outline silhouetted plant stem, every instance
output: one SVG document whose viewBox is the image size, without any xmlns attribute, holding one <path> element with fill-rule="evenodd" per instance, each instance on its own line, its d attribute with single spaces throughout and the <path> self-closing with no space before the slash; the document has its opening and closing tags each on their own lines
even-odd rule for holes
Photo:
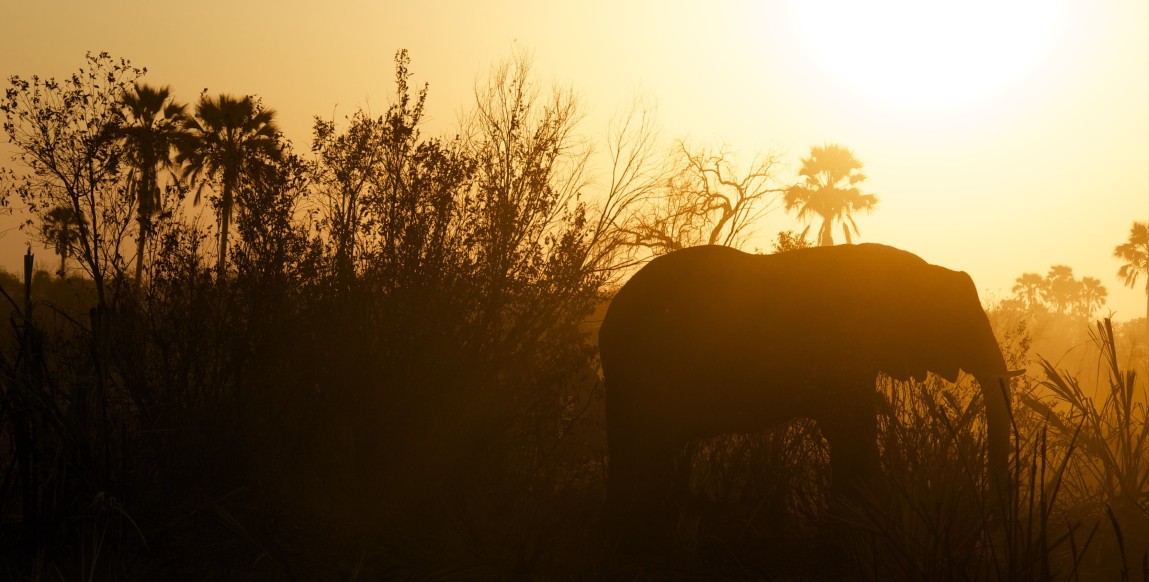
<svg viewBox="0 0 1149 582">
<path fill-rule="evenodd" d="M 12 393 L 12 428 L 21 485 L 21 497 L 23 540 L 29 551 L 35 553 L 39 547 L 39 508 L 37 474 L 35 463 L 35 454 L 31 426 L 31 401 L 27 392 L 32 388 L 36 365 L 32 360 L 34 352 L 34 329 L 31 318 L 32 312 L 32 274 L 33 256 L 29 250 L 24 257 L 24 312 L 19 331 L 19 351 L 17 357 L 17 374 L 8 390 Z"/>
</svg>

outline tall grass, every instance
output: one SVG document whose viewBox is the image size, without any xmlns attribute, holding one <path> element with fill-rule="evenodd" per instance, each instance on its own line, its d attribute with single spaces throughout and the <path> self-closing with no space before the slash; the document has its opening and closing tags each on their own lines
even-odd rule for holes
<svg viewBox="0 0 1149 582">
<path fill-rule="evenodd" d="M 1098 370 L 1108 387 L 1093 398 L 1079 379 L 1039 357 L 1042 376 L 1021 379 L 1014 388 L 1011 494 L 1000 508 L 985 484 L 984 432 L 980 396 L 964 385 L 950 386 L 935 380 L 917 386 L 885 384 L 880 435 L 885 493 L 844 508 L 836 515 L 853 556 L 852 575 L 866 579 L 1016 580 L 1149 580 L 1149 432 L 1145 390 L 1132 371 L 1121 369 L 1111 321 L 1099 321 L 1091 335 L 1098 352 Z"/>
<path fill-rule="evenodd" d="M 1122 369 L 1111 322 L 1101 320 L 1092 334 L 1106 388 L 1093 397 L 1088 385 L 1039 357 L 1042 375 L 1019 378 L 1013 384 L 1011 487 L 1004 500 L 991 494 L 986 471 L 984 405 L 977 385 L 965 382 L 954 385 L 932 377 L 924 382 L 879 381 L 879 440 L 882 468 L 880 481 L 859 498 L 839 503 L 828 498 L 830 452 L 814 423 L 804 421 L 757 435 L 732 435 L 708 440 L 693 448 L 693 501 L 683 510 L 673 568 L 639 570 L 645 575 L 701 576 L 734 579 L 750 577 L 947 580 L 1080 580 L 1149 579 L 1147 465 L 1149 457 L 1144 388 L 1134 373 Z M 1030 346 L 1022 328 L 1005 342 L 1011 367 L 1023 367 Z"/>
<path fill-rule="evenodd" d="M 1040 384 L 1053 395 L 1047 402 L 1032 398 L 1026 400 L 1027 406 L 1046 413 L 1050 428 L 1062 442 L 1070 441 L 1077 444 L 1081 452 L 1068 464 L 1066 481 L 1071 511 L 1086 521 L 1105 525 L 1104 531 L 1111 532 L 1112 537 L 1087 564 L 1127 580 L 1139 569 L 1139 579 L 1149 579 L 1149 412 L 1146 408 L 1146 392 L 1133 370 L 1124 370 L 1119 365 L 1118 351 L 1111 321 L 1105 318 L 1097 323 L 1089 335 L 1098 351 L 1098 372 L 1108 390 L 1099 393 L 1101 401 L 1089 396 L 1078 378 L 1059 370 L 1045 358 L 1039 358 L 1043 377 Z"/>
</svg>

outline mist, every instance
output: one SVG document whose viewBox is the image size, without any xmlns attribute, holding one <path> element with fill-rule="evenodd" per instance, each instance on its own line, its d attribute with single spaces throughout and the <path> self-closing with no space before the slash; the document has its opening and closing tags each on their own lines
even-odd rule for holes
<svg viewBox="0 0 1149 582">
<path fill-rule="evenodd" d="M 1 105 L 7 142 L 0 191 L 23 257 L 0 275 L 8 319 L 0 346 L 0 543 L 0 566 L 15 579 L 235 579 L 550 578 L 1059 579 L 1124 577 L 1149 555 L 1146 391 L 1149 325 L 1136 315 L 1149 299 L 1145 221 L 1104 205 L 1106 238 L 1077 240 L 1074 256 L 1026 255 L 984 192 L 964 199 L 968 216 L 935 212 L 906 217 L 898 174 L 917 181 L 922 170 L 812 128 L 800 151 L 742 150 L 698 137 L 668 137 L 659 108 L 639 97 L 610 117 L 592 114 L 580 90 L 539 75 L 540 58 L 520 49 L 465 75 L 474 85 L 454 123 L 430 113 L 437 96 L 414 51 L 393 52 L 388 97 L 370 107 L 323 106 L 289 134 L 289 109 L 269 95 L 152 84 L 153 72 L 118 54 L 88 53 L 68 75 L 13 75 Z M 886 234 L 887 215 L 909 225 Z"/>
</svg>

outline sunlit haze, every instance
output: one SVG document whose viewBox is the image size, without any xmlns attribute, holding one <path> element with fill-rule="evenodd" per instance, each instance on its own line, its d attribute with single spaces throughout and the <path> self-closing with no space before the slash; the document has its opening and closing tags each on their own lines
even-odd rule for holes
<svg viewBox="0 0 1149 582">
<path fill-rule="evenodd" d="M 868 2 L 852 2 L 844 0 L 817 0 L 793 3 L 799 27 L 808 46 L 827 68 L 868 94 L 910 107 L 942 109 L 992 92 L 1021 75 L 1049 50 L 1054 30 L 1063 9 L 1061 2 L 1013 1 L 924 2 L 908 0 L 884 0 Z"/>
<path fill-rule="evenodd" d="M 10 306 L 0 348 L 0 564 L 3 580 L 807 579 L 1119 580 L 1149 552 L 1149 0 L 196 0 L 11 0 L 0 11 L 0 302 Z"/>
<path fill-rule="evenodd" d="M 980 2 L 624 2 L 545 3 L 507 0 L 484 2 L 283 2 L 272 4 L 207 0 L 192 5 L 133 2 L 78 3 L 50 0 L 6 5 L 6 32 L 0 38 L 0 73 L 64 77 L 82 66 L 85 51 L 105 51 L 148 68 L 147 82 L 171 87 L 182 102 L 194 101 L 201 92 L 261 95 L 299 151 L 308 151 L 313 116 L 338 120 L 362 107 L 381 114 L 392 94 L 393 54 L 408 48 L 415 82 L 429 83 L 428 132 L 451 132 L 486 69 L 521 48 L 529 52 L 541 80 L 574 89 L 587 113 L 580 129 L 591 140 L 604 135 L 609 118 L 639 95 L 656 105 L 663 137 L 711 147 L 725 146 L 746 164 L 759 152 L 777 153 L 788 165 L 782 178 L 791 181 L 811 146 L 837 142 L 851 148 L 865 165 L 864 189 L 881 199 L 874 214 L 859 216 L 860 242 L 882 242 L 913 251 L 929 261 L 970 272 L 986 299 L 1004 299 L 1020 273 L 1044 273 L 1054 264 L 1070 265 L 1077 276 L 1098 277 L 1109 291 L 1107 307 L 1121 320 L 1144 316 L 1144 290 L 1122 286 L 1112 248 L 1126 241 L 1132 221 L 1149 219 L 1149 3 L 1139 0 Z M 15 217 L 4 219 L 0 266 L 14 271 L 28 241 Z M 754 247 L 767 251 L 776 232 L 805 226 L 776 206 L 757 226 Z M 39 249 L 37 264 L 53 263 L 51 250 Z M 11 149 L 5 142 L 0 149 L 8 165 Z"/>
</svg>

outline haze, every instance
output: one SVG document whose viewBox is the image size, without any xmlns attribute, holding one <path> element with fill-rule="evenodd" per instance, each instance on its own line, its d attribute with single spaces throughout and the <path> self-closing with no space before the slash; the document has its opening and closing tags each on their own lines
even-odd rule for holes
<svg viewBox="0 0 1149 582">
<path fill-rule="evenodd" d="M 866 190 L 881 197 L 876 212 L 859 218 L 860 241 L 886 243 L 914 251 L 929 261 L 969 271 L 986 299 L 1005 298 L 1022 272 L 1045 273 L 1053 264 L 1071 265 L 1076 275 L 1098 277 L 1109 291 L 1107 306 L 1119 321 L 1145 315 L 1144 291 L 1123 286 L 1112 248 L 1126 240 L 1131 222 L 1149 217 L 1149 4 L 1135 0 L 1069 1 L 993 6 L 961 3 L 945 14 L 924 15 L 913 24 L 898 6 L 876 5 L 857 19 L 822 1 L 822 14 L 789 2 L 583 2 L 560 5 L 508 0 L 493 2 L 281 2 L 274 5 L 210 0 L 194 4 L 29 2 L 6 6 L 7 31 L 0 39 L 0 73 L 64 77 L 81 66 L 85 51 L 105 51 L 148 68 L 147 83 L 171 86 L 181 101 L 193 102 L 201 92 L 261 95 L 299 151 L 309 147 L 313 115 L 337 120 L 363 106 L 383 113 L 392 94 L 392 57 L 397 49 L 409 49 L 416 83 L 430 83 L 428 131 L 450 131 L 488 67 L 520 48 L 532 53 L 537 74 L 578 92 L 587 115 L 580 128 L 587 137 L 601 137 L 611 115 L 640 95 L 656 103 L 663 136 L 713 148 L 725 144 L 746 163 L 758 152 L 777 152 L 788 164 L 790 177 L 813 144 L 839 143 L 851 148 L 866 165 Z M 0 246 L 0 266 L 15 272 L 28 239 L 8 217 Z M 778 231 L 803 227 L 779 209 L 756 225 L 762 251 Z M 37 262 L 50 270 L 52 252 L 38 250 Z"/>
<path fill-rule="evenodd" d="M 1149 4 L 1144 0 L 803 0 L 699 2 L 248 2 L 44 2 L 5 6 L 1 43 L 0 302 L 9 306 L 0 355 L 0 569 L 11 580 L 768 579 L 1122 580 L 1149 555 L 1149 88 Z"/>
</svg>

